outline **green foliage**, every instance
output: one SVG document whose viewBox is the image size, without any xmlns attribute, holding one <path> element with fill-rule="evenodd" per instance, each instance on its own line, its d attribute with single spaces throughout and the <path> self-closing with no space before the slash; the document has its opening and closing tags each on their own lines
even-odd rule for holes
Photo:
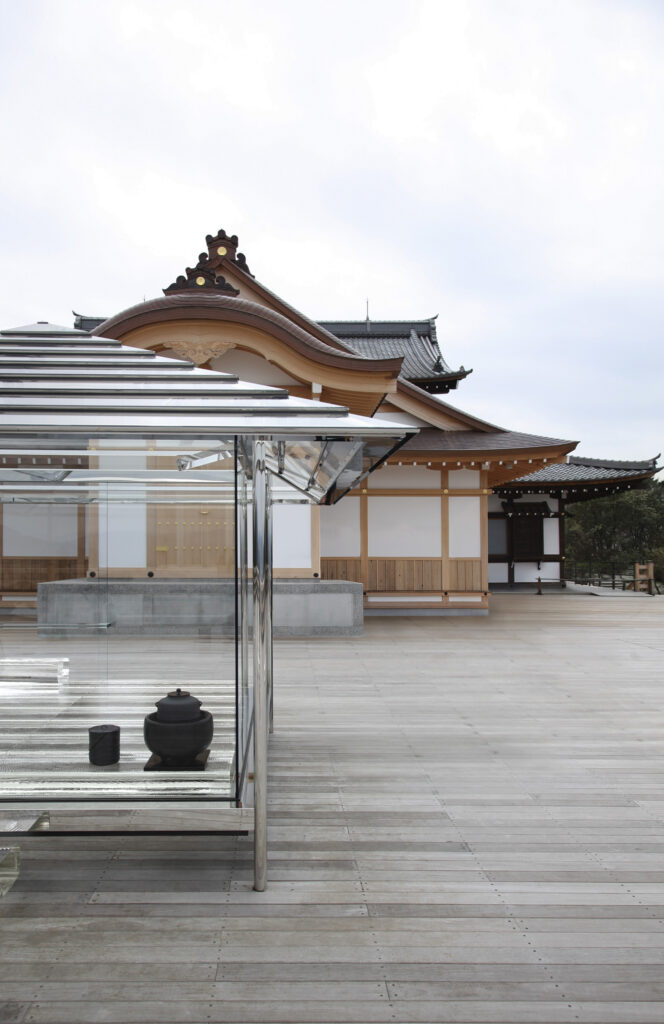
<svg viewBox="0 0 664 1024">
<path fill-rule="evenodd" d="M 655 561 L 656 577 L 664 580 L 664 484 L 651 481 L 644 488 L 572 505 L 568 509 L 566 523 L 567 558 L 581 561 L 611 561 L 625 565 L 632 562 Z"/>
</svg>

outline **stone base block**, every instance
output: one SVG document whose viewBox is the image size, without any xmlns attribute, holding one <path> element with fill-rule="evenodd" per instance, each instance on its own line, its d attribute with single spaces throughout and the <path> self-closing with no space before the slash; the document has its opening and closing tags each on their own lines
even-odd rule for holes
<svg viewBox="0 0 664 1024">
<path fill-rule="evenodd" d="M 38 590 L 38 629 L 41 636 L 92 636 L 103 633 L 134 635 L 197 636 L 233 636 L 235 629 L 235 584 L 233 579 L 160 579 L 144 580 L 118 579 L 106 580 L 97 578 L 68 580 L 40 583 Z M 363 633 L 363 591 L 360 583 L 312 579 L 273 580 L 273 628 L 275 637 L 353 636 Z M 251 597 L 249 602 L 250 622 L 252 616 Z"/>
</svg>

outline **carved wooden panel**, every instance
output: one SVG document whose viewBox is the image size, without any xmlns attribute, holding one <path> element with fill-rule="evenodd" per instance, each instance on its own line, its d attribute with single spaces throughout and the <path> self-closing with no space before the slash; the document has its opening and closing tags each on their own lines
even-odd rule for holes
<svg viewBox="0 0 664 1024">
<path fill-rule="evenodd" d="M 4 592 L 37 592 L 38 583 L 77 578 L 81 575 L 77 557 L 1 557 L 0 562 L 0 589 Z"/>
<path fill-rule="evenodd" d="M 482 590 L 482 576 L 481 572 L 482 564 L 481 559 L 450 559 L 449 564 L 449 571 L 450 575 L 449 590 L 454 591 L 469 592 Z"/>
</svg>

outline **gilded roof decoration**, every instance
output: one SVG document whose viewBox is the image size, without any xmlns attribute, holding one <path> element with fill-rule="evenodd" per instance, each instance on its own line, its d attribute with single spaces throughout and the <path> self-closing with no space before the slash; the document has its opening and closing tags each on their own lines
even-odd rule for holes
<svg viewBox="0 0 664 1024">
<path fill-rule="evenodd" d="M 249 269 L 245 255 L 237 251 L 238 243 L 238 235 L 228 235 L 222 227 L 215 235 L 208 234 L 206 238 L 211 266 L 219 266 L 224 259 L 243 271 L 253 277 Z"/>
<path fill-rule="evenodd" d="M 187 291 L 206 290 L 233 296 L 239 295 L 239 290 L 234 288 L 222 275 L 216 275 L 213 267 L 209 265 L 209 258 L 207 254 L 202 253 L 195 268 L 186 267 L 185 275 L 179 275 L 173 283 L 163 290 L 165 295 Z"/>
</svg>

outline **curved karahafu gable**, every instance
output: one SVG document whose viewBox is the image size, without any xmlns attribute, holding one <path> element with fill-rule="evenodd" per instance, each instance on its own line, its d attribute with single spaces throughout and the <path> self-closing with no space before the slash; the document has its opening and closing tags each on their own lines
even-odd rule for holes
<svg viewBox="0 0 664 1024">
<path fill-rule="evenodd" d="M 368 360 L 355 353 L 335 347 L 277 311 L 247 298 L 230 296 L 214 290 L 201 289 L 178 292 L 134 306 L 105 321 L 99 328 L 105 335 L 135 346 L 173 353 L 181 358 L 189 358 L 198 365 L 209 367 L 212 361 L 235 349 L 257 355 L 287 373 L 297 388 L 290 392 L 313 398 L 311 382 L 317 382 L 320 400 L 345 404 L 354 414 L 371 415 L 387 395 L 395 392 L 402 362 L 401 358 Z"/>
</svg>

